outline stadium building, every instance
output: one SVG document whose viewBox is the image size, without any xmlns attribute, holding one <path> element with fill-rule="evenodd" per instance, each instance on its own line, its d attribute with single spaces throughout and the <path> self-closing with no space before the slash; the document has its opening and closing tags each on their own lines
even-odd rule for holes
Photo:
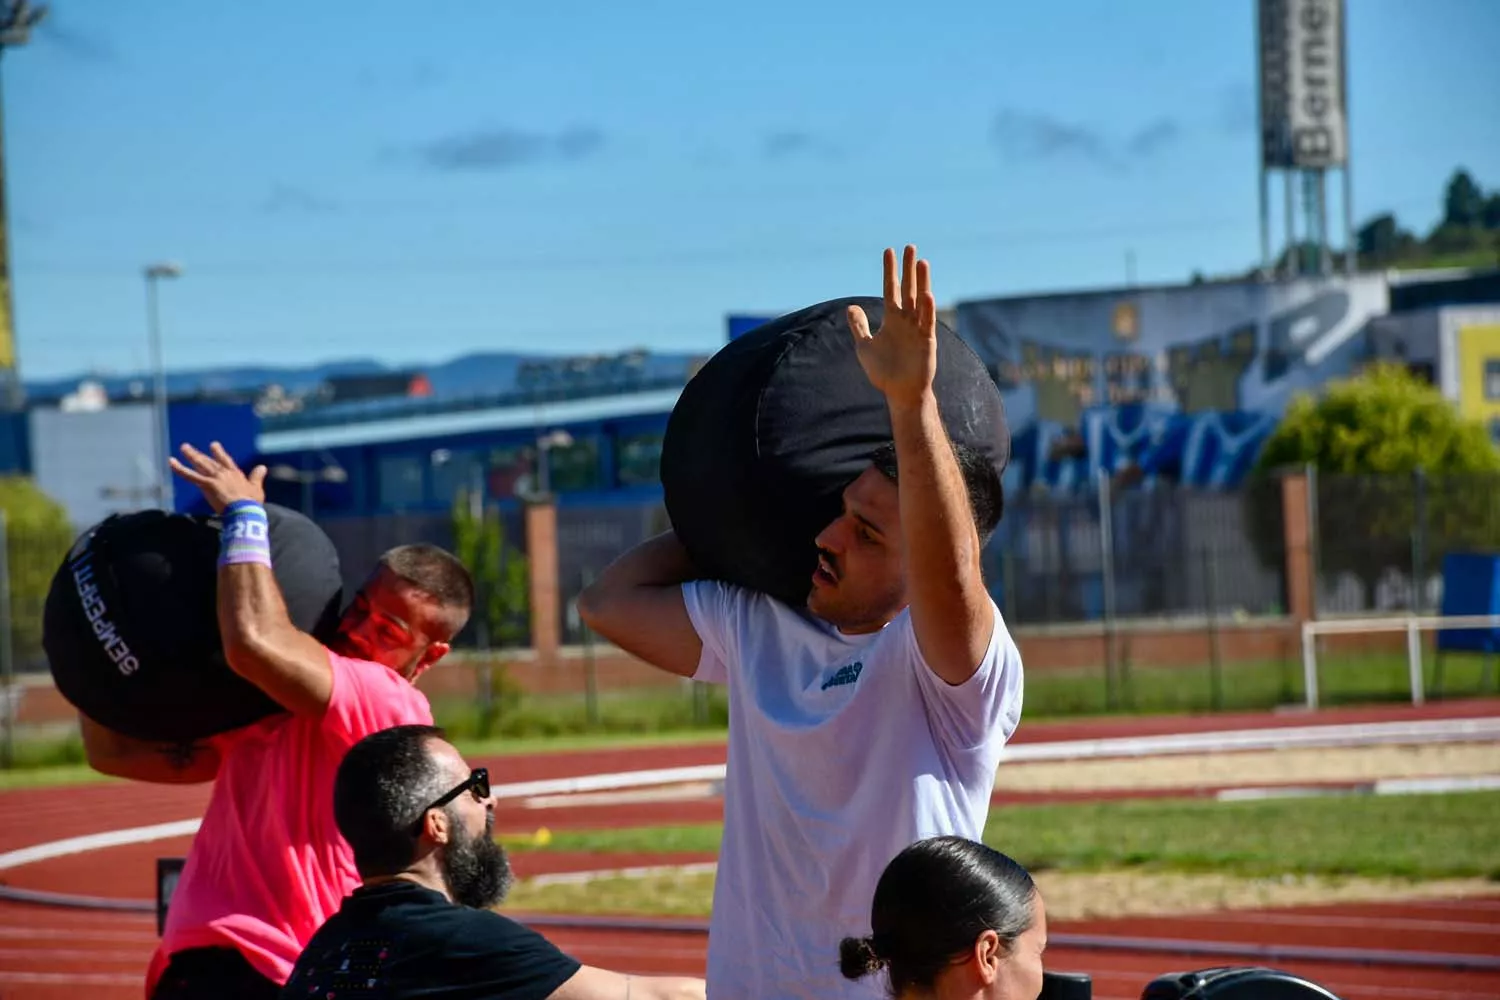
<svg viewBox="0 0 1500 1000">
<path fill-rule="evenodd" d="M 1401 359 L 1435 383 L 1465 412 L 1489 421 L 1500 437 L 1500 271 L 1480 274 L 1384 275 L 1123 288 L 959 302 L 944 318 L 981 357 L 1002 389 L 1015 443 L 1007 492 L 1090 492 L 1101 473 L 1144 485 L 1175 483 L 1206 489 L 1230 489 L 1242 481 L 1289 399 L 1376 358 Z M 437 393 L 421 373 L 329 380 L 290 406 L 275 392 L 250 399 L 174 398 L 169 407 L 169 436 L 175 441 L 222 440 L 239 459 L 270 465 L 272 499 L 328 519 L 445 512 L 472 490 L 506 506 L 531 493 L 551 493 L 561 506 L 638 505 L 658 500 L 661 442 L 673 404 L 704 358 L 636 353 L 526 362 L 490 394 Z M 150 401 L 104 399 L 87 385 L 67 399 L 33 407 L 5 432 L 7 465 L 35 474 L 39 486 L 66 506 L 76 525 L 153 502 L 158 495 Z M 174 481 L 171 506 L 190 510 L 198 501 L 196 490 Z M 727 337 L 743 335 L 767 316 L 729 316 Z"/>
</svg>

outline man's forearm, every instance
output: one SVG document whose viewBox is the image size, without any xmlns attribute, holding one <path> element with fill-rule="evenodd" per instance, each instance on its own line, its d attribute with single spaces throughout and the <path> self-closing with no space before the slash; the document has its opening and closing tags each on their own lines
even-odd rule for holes
<svg viewBox="0 0 1500 1000">
<path fill-rule="evenodd" d="M 264 650 L 296 627 L 291 622 L 280 587 L 270 568 L 256 563 L 240 563 L 221 566 L 218 571 L 218 589 L 217 608 L 222 642 L 231 666 L 236 668 L 235 659 Z"/>
<path fill-rule="evenodd" d="M 332 696 L 333 676 L 326 648 L 317 640 L 298 629 L 290 619 L 278 583 L 268 567 L 251 563 L 223 565 L 219 570 L 218 610 L 224 654 L 232 670 L 292 713 L 318 713 L 326 708 Z"/>
<path fill-rule="evenodd" d="M 597 582 L 601 589 L 614 589 L 620 587 L 665 587 L 683 583 L 696 578 L 697 574 L 686 549 L 671 529 L 643 542 L 624 553 L 605 569 Z"/>
<path fill-rule="evenodd" d="M 953 684 L 971 676 L 988 644 L 993 623 L 980 568 L 980 545 L 963 477 L 942 421 L 935 396 L 931 392 L 909 405 L 892 404 L 890 409 L 897 460 L 903 551 L 913 626 L 924 656 L 937 673 Z"/>
<path fill-rule="evenodd" d="M 698 577 L 687 552 L 675 533 L 668 531 L 637 545 L 616 559 L 580 594 L 577 603 L 579 614 L 592 630 L 620 648 L 653 665 L 681 676 L 694 676 L 702 654 L 702 643 L 688 614 L 679 585 Z"/>
</svg>

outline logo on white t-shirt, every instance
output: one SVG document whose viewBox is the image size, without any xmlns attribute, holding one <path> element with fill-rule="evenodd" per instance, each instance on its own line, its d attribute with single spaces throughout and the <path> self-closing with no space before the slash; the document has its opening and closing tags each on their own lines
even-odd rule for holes
<svg viewBox="0 0 1500 1000">
<path fill-rule="evenodd" d="M 862 662 L 858 661 L 841 667 L 821 685 L 821 690 L 827 690 L 832 687 L 844 685 L 851 685 L 855 683 L 863 667 Z"/>
</svg>

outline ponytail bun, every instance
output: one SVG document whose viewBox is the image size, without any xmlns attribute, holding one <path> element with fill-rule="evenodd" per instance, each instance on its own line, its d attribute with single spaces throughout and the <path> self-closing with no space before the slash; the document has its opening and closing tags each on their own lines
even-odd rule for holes
<svg viewBox="0 0 1500 1000">
<path fill-rule="evenodd" d="M 875 952 L 871 938 L 865 937 L 858 938 L 848 937 L 840 942 L 840 970 L 844 977 L 851 980 L 857 980 L 880 970 L 886 964 Z"/>
</svg>

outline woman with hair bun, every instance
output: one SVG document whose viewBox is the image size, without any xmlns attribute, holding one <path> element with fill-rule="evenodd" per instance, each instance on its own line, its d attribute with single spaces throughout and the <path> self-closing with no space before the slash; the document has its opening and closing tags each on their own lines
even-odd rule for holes
<svg viewBox="0 0 1500 1000">
<path fill-rule="evenodd" d="M 1037 1000 L 1043 981 L 1042 957 L 1047 937 L 1044 903 L 1029 873 L 1013 859 L 982 844 L 947 835 L 920 841 L 906 848 L 888 864 L 878 882 L 872 904 L 870 937 L 844 939 L 840 946 L 840 968 L 845 977 L 854 981 L 885 970 L 894 1000 L 981 998 L 988 1000 Z"/>
</svg>

